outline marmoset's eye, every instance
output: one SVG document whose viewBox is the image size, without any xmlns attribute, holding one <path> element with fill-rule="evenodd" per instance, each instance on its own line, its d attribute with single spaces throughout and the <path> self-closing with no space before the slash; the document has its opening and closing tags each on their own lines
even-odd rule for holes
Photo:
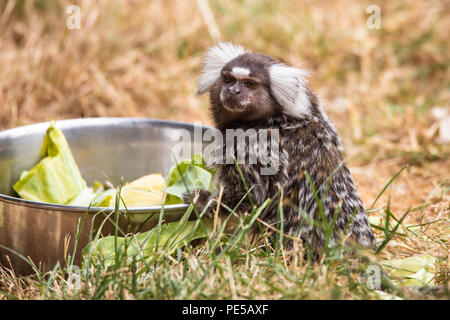
<svg viewBox="0 0 450 320">
<path fill-rule="evenodd" d="M 244 82 L 244 84 L 247 88 L 252 89 L 254 89 L 257 85 L 258 84 L 254 81 L 248 80 Z"/>
<path fill-rule="evenodd" d="M 226 83 L 230 83 L 234 82 L 235 79 L 233 79 L 235 78 L 229 75 L 225 74 L 224 73 L 223 78 L 224 82 Z"/>
</svg>

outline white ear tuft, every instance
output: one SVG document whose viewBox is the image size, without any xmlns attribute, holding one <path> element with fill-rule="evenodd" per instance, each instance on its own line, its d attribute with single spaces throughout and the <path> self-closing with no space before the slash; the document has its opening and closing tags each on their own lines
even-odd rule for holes
<svg viewBox="0 0 450 320">
<path fill-rule="evenodd" d="M 309 113 L 310 103 L 307 93 L 307 82 L 306 77 L 309 73 L 304 70 L 286 65 L 282 63 L 273 64 L 269 69 L 269 74 L 271 82 L 271 91 L 275 99 L 283 108 L 285 113 L 293 116 L 297 116 L 302 114 Z"/>
<path fill-rule="evenodd" d="M 228 62 L 241 55 L 245 53 L 245 49 L 241 46 L 230 43 L 224 43 L 222 42 L 208 51 L 203 62 L 203 67 L 202 74 L 199 79 L 198 84 L 198 94 L 202 94 L 209 90 L 211 87 L 219 77 L 222 69 Z"/>
</svg>

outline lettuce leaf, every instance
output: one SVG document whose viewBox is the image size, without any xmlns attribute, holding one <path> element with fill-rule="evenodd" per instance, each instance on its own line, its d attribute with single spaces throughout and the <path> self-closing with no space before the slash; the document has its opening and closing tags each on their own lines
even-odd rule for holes
<svg viewBox="0 0 450 320">
<path fill-rule="evenodd" d="M 212 219 L 205 217 L 200 220 L 188 221 L 185 219 L 175 222 L 161 225 L 160 232 L 158 237 L 158 227 L 155 227 L 149 231 L 135 235 L 131 238 L 117 237 L 117 252 L 121 254 L 125 253 L 128 264 L 134 257 L 135 261 L 142 261 L 149 258 L 156 250 L 166 250 L 170 255 L 177 249 L 182 247 L 197 239 L 204 238 L 212 231 Z M 92 262 L 103 262 L 106 267 L 111 266 L 115 263 L 115 236 L 108 236 L 90 242 L 82 251 L 82 255 L 85 259 L 90 256 Z M 200 225 L 202 221 L 206 228 L 206 233 Z M 156 249 L 157 240 L 158 239 L 158 247 Z"/>
<path fill-rule="evenodd" d="M 191 159 L 181 160 L 178 164 L 172 166 L 167 177 L 167 198 L 165 204 L 170 204 L 183 203 L 182 194 L 186 191 L 186 187 L 190 191 L 198 188 L 214 192 L 213 177 L 216 172 L 212 169 L 207 167 L 207 165 L 203 158 L 202 154 L 195 154 Z"/>
<path fill-rule="evenodd" d="M 96 195 L 92 201 L 92 206 L 95 207 L 114 207 L 114 205 L 116 194 L 116 190 L 112 188 L 101 192 Z"/>
<path fill-rule="evenodd" d="M 58 204 L 67 204 L 78 196 L 86 187 L 86 182 L 82 177 L 70 150 L 67 142 L 61 130 L 57 129 L 52 122 L 47 130 L 44 140 L 42 149 L 44 158 L 32 169 L 22 173 L 19 180 L 13 187 L 20 197 L 28 200 Z"/>
<path fill-rule="evenodd" d="M 74 206 L 88 207 L 90 204 L 95 195 L 94 189 L 90 187 L 86 187 L 73 199 L 68 203 L 66 204 Z"/>
<path fill-rule="evenodd" d="M 408 258 L 387 260 L 382 264 L 392 269 L 390 275 L 399 279 L 405 285 L 434 285 L 434 275 L 436 271 L 436 267 L 437 259 L 431 255 L 425 254 L 421 255 L 409 257 Z"/>
</svg>

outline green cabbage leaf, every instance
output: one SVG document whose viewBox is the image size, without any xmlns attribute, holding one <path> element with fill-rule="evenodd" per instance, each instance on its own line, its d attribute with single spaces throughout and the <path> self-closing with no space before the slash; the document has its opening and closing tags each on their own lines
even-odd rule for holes
<svg viewBox="0 0 450 320">
<path fill-rule="evenodd" d="M 24 199 L 41 202 L 57 204 L 68 204 L 80 194 L 87 186 L 85 181 L 82 177 L 71 152 L 68 143 L 61 130 L 57 129 L 52 122 L 47 130 L 45 135 L 42 149 L 44 158 L 33 168 L 22 173 L 19 180 L 13 187 L 19 196 Z"/>
</svg>

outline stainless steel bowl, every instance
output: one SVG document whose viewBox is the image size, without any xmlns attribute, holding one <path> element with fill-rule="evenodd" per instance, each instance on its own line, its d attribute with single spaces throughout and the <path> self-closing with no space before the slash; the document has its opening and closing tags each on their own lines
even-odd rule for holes
<svg viewBox="0 0 450 320">
<path fill-rule="evenodd" d="M 93 218 L 102 209 L 51 204 L 29 201 L 18 198 L 12 187 L 18 179 L 21 172 L 34 166 L 40 159 L 40 153 L 44 135 L 50 123 L 41 123 L 16 128 L 0 132 L 0 244 L 13 250 L 36 263 L 42 263 L 42 270 L 51 270 L 58 260 L 64 266 L 65 238 L 68 238 L 68 252 L 72 253 L 78 220 L 88 212 L 86 221 L 79 240 L 75 262 L 79 262 L 81 249 L 87 244 L 91 225 L 95 231 L 104 219 L 104 215 L 112 210 L 107 210 Z M 189 132 L 192 141 L 182 142 L 192 151 L 204 148 L 200 137 L 204 130 L 211 128 L 185 123 L 159 120 L 135 118 L 88 118 L 57 121 L 56 126 L 62 130 L 69 144 L 74 157 L 86 182 L 91 185 L 96 181 L 105 181 L 106 178 L 114 184 L 119 186 L 122 176 L 124 181 L 130 181 L 150 173 L 161 172 L 165 175 L 174 163 L 172 148 L 181 141 L 175 138 L 182 132 Z M 119 225 L 122 230 L 137 230 L 146 231 L 156 225 L 161 211 L 160 206 L 141 208 L 130 208 L 128 213 L 120 215 Z M 6 255 L 8 255 L 16 272 L 23 274 L 29 273 L 32 269 L 23 259 L 7 250 L 0 248 L 0 264 L 8 265 Z M 164 206 L 164 221 L 174 221 L 180 218 L 187 208 L 184 204 Z M 112 223 L 106 223 L 101 230 L 102 234 L 110 234 L 114 229 Z"/>
</svg>

